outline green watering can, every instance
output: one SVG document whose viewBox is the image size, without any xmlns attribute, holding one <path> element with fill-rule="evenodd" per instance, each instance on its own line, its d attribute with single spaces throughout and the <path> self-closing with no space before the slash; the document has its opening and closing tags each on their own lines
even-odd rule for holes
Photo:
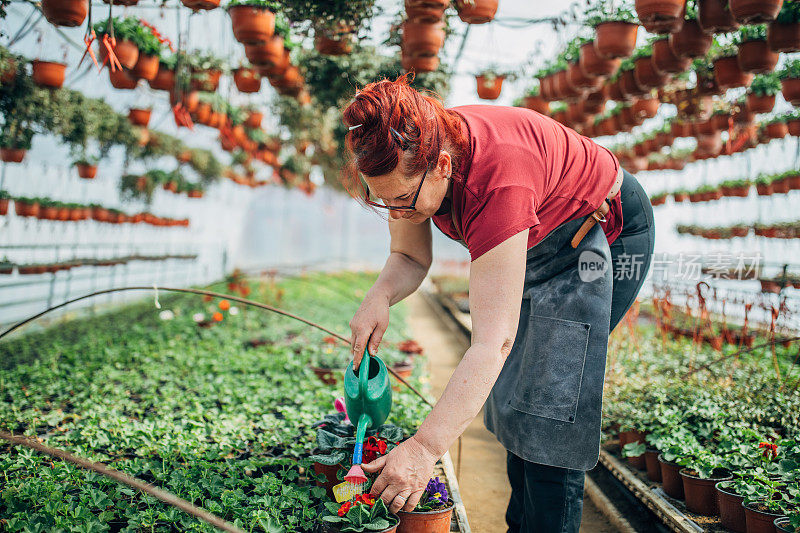
<svg viewBox="0 0 800 533">
<path fill-rule="evenodd" d="M 384 362 L 379 357 L 372 357 L 366 349 L 357 375 L 353 368 L 353 360 L 349 363 L 344 375 L 345 402 L 348 416 L 352 423 L 356 423 L 356 440 L 353 458 L 353 469 L 362 462 L 363 441 L 368 428 L 381 426 L 386 420 L 392 407 L 392 390 L 390 384 L 388 371 Z M 356 470 L 361 470 L 359 465 Z"/>
</svg>

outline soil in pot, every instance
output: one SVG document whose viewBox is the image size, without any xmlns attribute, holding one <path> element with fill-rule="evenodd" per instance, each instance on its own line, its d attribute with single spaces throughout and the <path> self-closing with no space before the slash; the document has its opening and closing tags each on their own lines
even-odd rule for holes
<svg viewBox="0 0 800 533">
<path fill-rule="evenodd" d="M 500 95 L 504 78 L 503 76 L 496 76 L 492 78 L 482 75 L 480 76 L 476 76 L 477 86 L 477 91 L 479 98 L 483 99 L 492 100 L 497 99 Z"/>
<path fill-rule="evenodd" d="M 232 23 L 234 36 L 241 44 L 257 44 L 265 42 L 270 39 L 274 33 L 275 23 L 275 17 L 273 13 L 265 8 L 246 5 L 237 5 L 229 8 L 229 13 Z"/>
<path fill-rule="evenodd" d="M 684 20 L 685 6 L 685 0 L 635 0 L 635 8 L 639 19 L 646 30 L 651 33 L 672 33 L 679 30 L 682 26 Z"/>
<path fill-rule="evenodd" d="M 469 24 L 482 24 L 493 20 L 498 7 L 498 0 L 457 0 L 455 6 L 458 12 L 459 18 L 463 21 Z"/>
<path fill-rule="evenodd" d="M 0 160 L 7 163 L 20 163 L 24 160 L 27 150 L 23 149 L 9 148 L 0 148 Z"/>
<path fill-rule="evenodd" d="M 689 510 L 695 513 L 705 516 L 715 516 L 719 514 L 718 500 L 717 492 L 715 486 L 717 482 L 730 480 L 731 476 L 726 472 L 717 472 L 709 478 L 705 479 L 698 477 L 694 471 L 685 468 L 680 471 L 683 484 L 686 505 Z"/>
<path fill-rule="evenodd" d="M 81 25 L 87 16 L 88 10 L 88 0 L 42 0 L 41 5 L 42 12 L 46 19 L 52 24 L 58 26 L 73 27 Z"/>
<path fill-rule="evenodd" d="M 647 449 L 644 455 L 646 466 L 647 476 L 650 481 L 658 482 L 662 481 L 660 464 L 658 460 L 659 451 L 655 449 Z"/>
<path fill-rule="evenodd" d="M 683 482 L 679 472 L 683 467 L 675 463 L 664 460 L 663 455 L 659 453 L 658 460 L 661 466 L 662 486 L 666 494 L 673 498 L 681 500 L 684 499 L 684 491 Z"/>
<path fill-rule="evenodd" d="M 628 57 L 632 54 L 635 48 L 637 32 L 639 25 L 621 21 L 610 21 L 599 24 L 596 28 L 595 46 L 598 53 L 601 57 L 608 59 Z"/>
<path fill-rule="evenodd" d="M 454 504 L 451 500 L 450 503 L 446 508 L 439 510 L 424 512 L 411 512 L 399 511 L 398 514 L 400 521 L 397 528 L 397 533 L 449 533 Z"/>
<path fill-rule="evenodd" d="M 64 84 L 66 64 L 62 63 L 37 60 L 32 61 L 32 77 L 34 82 L 39 86 L 51 88 L 59 88 Z"/>
<path fill-rule="evenodd" d="M 728 5 L 731 14 L 738 23 L 745 24 L 757 24 L 773 21 L 776 17 L 782 6 L 784 0 L 729 0 Z"/>
<path fill-rule="evenodd" d="M 742 503 L 745 514 L 746 533 L 775 533 L 774 521 L 784 515 L 770 512 L 766 506 L 759 502 L 753 502 L 747 505 Z"/>
<path fill-rule="evenodd" d="M 728 482 L 721 481 L 716 484 L 715 489 L 717 494 L 717 498 L 719 514 L 722 526 L 736 533 L 745 533 L 745 516 L 744 509 L 742 505 L 743 497 L 735 493 L 729 488 L 727 488 Z"/>
<path fill-rule="evenodd" d="M 800 23 L 785 23 L 773 22 L 768 25 L 767 32 L 767 43 L 774 52 L 793 52 L 800 51 Z"/>
<path fill-rule="evenodd" d="M 728 4 L 727 0 L 698 0 L 698 22 L 703 31 L 709 34 L 722 33 L 734 31 L 740 26 L 728 9 Z"/>
<path fill-rule="evenodd" d="M 773 71 L 778 60 L 778 54 L 772 51 L 765 40 L 752 40 L 741 43 L 737 55 L 739 64 L 743 71 L 753 73 L 765 73 Z"/>
</svg>

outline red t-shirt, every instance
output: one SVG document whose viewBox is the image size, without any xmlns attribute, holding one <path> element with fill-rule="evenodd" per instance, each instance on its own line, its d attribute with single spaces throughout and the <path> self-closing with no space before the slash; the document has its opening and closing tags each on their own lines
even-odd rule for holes
<svg viewBox="0 0 800 533">
<path fill-rule="evenodd" d="M 528 227 L 528 248 L 533 247 L 554 229 L 563 223 L 591 213 L 599 207 L 614 183 L 620 164 L 610 151 L 546 116 L 526 108 L 480 105 L 452 107 L 466 121 L 469 150 L 464 156 L 460 168 L 454 170 L 452 200 L 463 230 L 464 240 L 473 261 L 497 245 Z M 622 230 L 622 215 L 620 199 L 618 194 L 602 226 L 610 244 Z M 449 213 L 432 216 L 434 224 L 448 237 L 460 241 Z"/>
</svg>

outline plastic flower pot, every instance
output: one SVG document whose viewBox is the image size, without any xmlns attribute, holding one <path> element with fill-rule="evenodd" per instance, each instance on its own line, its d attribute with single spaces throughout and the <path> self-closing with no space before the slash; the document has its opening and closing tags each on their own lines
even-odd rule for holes
<svg viewBox="0 0 800 533">
<path fill-rule="evenodd" d="M 437 55 L 444 43 L 445 36 L 444 25 L 443 21 L 431 24 L 415 22 L 406 20 L 402 25 L 402 40 L 404 53 L 413 57 L 422 56 L 432 56 Z"/>
<path fill-rule="evenodd" d="M 549 114 L 549 103 L 539 96 L 526 96 L 523 100 L 523 106 L 528 109 L 532 110 L 545 115 Z"/>
<path fill-rule="evenodd" d="M 88 0 L 42 0 L 41 7 L 44 17 L 52 24 L 58 26 L 73 27 L 81 25 L 87 16 L 88 10 Z"/>
<path fill-rule="evenodd" d="M 148 79 L 148 82 L 151 88 L 155 90 L 172 91 L 175 85 L 175 74 L 173 70 L 169 69 L 162 65 L 159 65 L 157 73 L 152 79 Z"/>
<path fill-rule="evenodd" d="M 800 105 L 800 78 L 786 78 L 781 81 L 781 91 L 784 98 L 793 105 L 796 106 Z"/>
<path fill-rule="evenodd" d="M 673 33 L 681 28 L 684 21 L 685 4 L 685 0 L 635 0 L 635 8 L 639 19 L 647 32 L 651 33 Z"/>
<path fill-rule="evenodd" d="M 684 488 L 682 479 L 679 472 L 683 467 L 675 463 L 664 460 L 663 454 L 659 454 L 657 458 L 661 466 L 662 486 L 665 493 L 671 497 L 680 500 L 684 499 Z"/>
<path fill-rule="evenodd" d="M 753 113 L 770 113 L 774 107 L 776 98 L 775 95 L 758 95 L 751 93 L 746 96 L 747 109 Z"/>
<path fill-rule="evenodd" d="M 333 494 L 332 487 L 340 483 L 337 477 L 337 472 L 343 466 L 339 464 L 335 465 L 327 465 L 317 462 L 313 462 L 313 468 L 314 472 L 319 475 L 324 475 L 326 480 L 324 482 L 319 480 L 316 481 L 317 486 L 324 487 L 329 497 L 333 499 L 334 495 Z"/>
<path fill-rule="evenodd" d="M 213 92 L 218 89 L 219 83 L 222 73 L 220 70 L 212 69 L 200 71 L 192 71 L 191 89 L 197 91 Z"/>
<path fill-rule="evenodd" d="M 139 51 L 138 47 L 132 41 L 125 39 L 121 39 L 116 42 L 112 49 L 120 64 L 127 69 L 133 69 L 138 61 Z M 99 56 L 102 61 L 105 61 L 108 55 L 106 48 L 98 38 Z M 109 66 L 109 71 L 111 70 Z"/>
<path fill-rule="evenodd" d="M 596 76 L 588 76 L 580 69 L 579 64 L 576 62 L 569 65 L 567 72 L 567 76 L 569 84 L 577 88 L 585 88 L 594 91 L 600 88 L 604 82 L 603 78 Z"/>
<path fill-rule="evenodd" d="M 780 139 L 785 137 L 788 133 L 788 127 L 786 123 L 778 122 L 774 122 L 769 124 L 765 128 L 765 132 L 767 136 L 771 139 Z"/>
<path fill-rule="evenodd" d="M 117 69 L 113 70 L 109 69 L 109 79 L 111 84 L 115 89 L 126 90 L 132 90 L 136 88 L 138 79 L 132 78 L 125 70 Z"/>
<path fill-rule="evenodd" d="M 782 517 L 774 519 L 774 523 L 773 521 L 776 532 L 783 533 L 795 533 L 796 529 L 792 526 L 788 517 Z"/>
<path fill-rule="evenodd" d="M 792 136 L 800 136 L 800 119 L 792 119 L 787 121 L 788 133 Z"/>
<path fill-rule="evenodd" d="M 728 9 L 728 4 L 727 0 L 698 0 L 698 22 L 703 31 L 709 34 L 732 32 L 740 26 Z"/>
<path fill-rule="evenodd" d="M 266 8 L 246 5 L 237 5 L 227 9 L 231 18 L 234 36 L 241 44 L 256 44 L 266 42 L 274 34 L 275 24 L 275 15 Z"/>
<path fill-rule="evenodd" d="M 243 93 L 255 93 L 259 91 L 261 87 L 261 77 L 255 70 L 246 68 L 240 68 L 235 70 L 233 75 L 234 81 L 238 90 Z"/>
<path fill-rule="evenodd" d="M 783 516 L 782 514 L 769 512 L 767 508 L 760 502 L 752 502 L 746 505 L 742 502 L 745 514 L 746 533 L 775 533 L 774 521 Z"/>
<path fill-rule="evenodd" d="M 648 480 L 655 482 L 662 482 L 661 469 L 658 459 L 659 452 L 655 449 L 647 449 L 644 455 Z"/>
<path fill-rule="evenodd" d="M 664 38 L 653 42 L 652 47 L 653 52 L 651 59 L 654 68 L 659 74 L 672 73 L 680 73 L 688 70 L 691 65 L 691 59 L 688 57 L 683 57 L 676 55 L 671 46 L 668 38 Z"/>
<path fill-rule="evenodd" d="M 15 200 L 14 204 L 15 208 L 15 212 L 18 216 L 29 217 L 37 217 L 39 213 L 40 207 L 39 202 L 24 202 Z"/>
<path fill-rule="evenodd" d="M 411 20 L 418 22 L 434 23 L 443 20 L 445 10 L 450 4 L 449 0 L 405 0 L 405 5 L 406 17 Z"/>
<path fill-rule="evenodd" d="M 283 65 L 288 64 L 288 56 L 285 50 L 283 37 L 274 34 L 271 38 L 262 43 L 251 45 L 245 45 L 245 54 L 251 64 L 258 66 Z"/>
<path fill-rule="evenodd" d="M 434 71 L 439 67 L 440 61 L 438 56 L 433 56 L 421 57 L 423 56 L 413 57 L 403 54 L 401 57 L 401 64 L 405 71 L 426 72 L 430 72 Z"/>
<path fill-rule="evenodd" d="M 130 73 L 131 77 L 139 79 L 151 80 L 155 78 L 159 71 L 159 59 L 157 55 L 149 55 L 140 53 L 136 63 Z"/>
<path fill-rule="evenodd" d="M 621 60 L 613 58 L 610 59 L 601 57 L 598 53 L 596 48 L 593 42 L 587 42 L 580 47 L 579 58 L 579 66 L 585 75 L 590 76 L 607 76 L 613 74 L 618 68 Z"/>
<path fill-rule="evenodd" d="M 352 45 L 349 33 L 338 38 L 334 38 L 321 33 L 315 36 L 314 42 L 315 48 L 320 54 L 334 56 L 340 56 L 349 54 L 352 50 Z"/>
<path fill-rule="evenodd" d="M 713 63 L 714 77 L 719 87 L 723 89 L 728 89 L 738 87 L 748 87 L 754 75 L 742 70 L 736 56 L 730 57 L 721 57 L 716 59 Z"/>
<path fill-rule="evenodd" d="M 85 179 L 95 179 L 97 172 L 97 165 L 81 164 L 77 164 L 76 167 L 79 177 Z"/>
<path fill-rule="evenodd" d="M 727 482 L 721 481 L 715 485 L 717 497 L 720 520 L 722 526 L 736 533 L 745 533 L 745 512 L 742 504 L 743 497 L 726 488 Z"/>
<path fill-rule="evenodd" d="M 504 76 L 496 76 L 491 78 L 483 75 L 476 76 L 477 86 L 477 91 L 479 98 L 483 99 L 492 100 L 497 99 L 500 95 L 504 78 Z"/>
<path fill-rule="evenodd" d="M 778 60 L 778 54 L 772 51 L 765 40 L 752 40 L 740 43 L 737 55 L 740 66 L 744 72 L 759 73 L 765 73 L 773 71 Z"/>
<path fill-rule="evenodd" d="M 635 47 L 638 28 L 637 24 L 621 21 L 608 21 L 597 25 L 596 30 L 596 37 L 594 43 L 597 51 L 600 56 L 608 59 L 628 57 L 632 54 Z"/>
<path fill-rule="evenodd" d="M 23 149 L 13 148 L 0 148 L 0 160 L 7 163 L 20 163 L 24 160 L 27 150 Z"/>
<path fill-rule="evenodd" d="M 691 512 L 705 516 L 715 516 L 719 514 L 718 499 L 717 492 L 715 486 L 718 482 L 730 480 L 732 476 L 728 475 L 712 477 L 707 479 L 704 479 L 694 475 L 690 469 L 685 468 L 680 471 L 680 475 L 683 481 L 683 487 L 686 505 Z"/>
<path fill-rule="evenodd" d="M 756 24 L 770 22 L 775 19 L 781 8 L 784 0 L 729 0 L 728 6 L 732 16 L 741 24 Z"/>
<path fill-rule="evenodd" d="M 59 88 L 64 84 L 66 64 L 57 62 L 34 60 L 32 63 L 32 79 L 39 86 L 51 88 Z"/>
<path fill-rule="evenodd" d="M 638 85 L 646 89 L 651 89 L 659 87 L 667 83 L 670 77 L 669 74 L 661 73 L 655 69 L 652 60 L 650 56 L 637 58 L 635 62 L 634 75 Z"/>
<path fill-rule="evenodd" d="M 147 127 L 148 124 L 151 117 L 151 109 L 131 108 L 128 115 L 129 120 L 132 124 L 136 126 Z"/>
<path fill-rule="evenodd" d="M 670 46 L 674 54 L 683 58 L 693 58 L 705 56 L 709 49 L 713 41 L 713 36 L 704 32 L 696 20 L 686 20 L 680 31 L 670 34 L 669 39 Z"/>
<path fill-rule="evenodd" d="M 498 0 L 456 0 L 456 7 L 460 19 L 469 24 L 482 24 L 493 20 L 498 7 Z"/>
<path fill-rule="evenodd" d="M 199 10 L 209 10 L 214 9 L 220 5 L 220 0 L 181 0 L 181 3 L 185 6 L 196 11 Z"/>
<path fill-rule="evenodd" d="M 768 25 L 767 32 L 767 43 L 774 52 L 793 52 L 800 51 L 800 22 L 786 23 L 772 22 Z"/>
<path fill-rule="evenodd" d="M 397 533 L 449 533 L 450 529 L 454 504 L 451 500 L 449 504 L 446 508 L 440 510 L 423 512 L 412 512 L 400 511 L 397 513 L 400 520 L 397 529 Z"/>
<path fill-rule="evenodd" d="M 628 98 L 633 97 L 637 97 L 645 95 L 648 90 L 640 86 L 636 78 L 634 70 L 628 70 L 623 73 L 619 79 L 619 88 L 623 95 Z"/>
</svg>

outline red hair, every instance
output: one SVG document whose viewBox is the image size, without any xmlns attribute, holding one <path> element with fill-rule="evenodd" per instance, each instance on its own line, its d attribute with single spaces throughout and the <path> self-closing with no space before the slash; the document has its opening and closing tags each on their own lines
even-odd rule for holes
<svg viewBox="0 0 800 533">
<path fill-rule="evenodd" d="M 455 152 L 453 167 L 457 168 L 455 161 L 463 154 L 467 141 L 461 127 L 461 119 L 455 112 L 445 109 L 437 95 L 428 91 L 424 93 L 411 87 L 409 75 L 405 74 L 393 81 L 386 79 L 368 84 L 354 95 L 354 99 L 343 112 L 344 123 L 349 127 L 358 126 L 347 133 L 346 146 L 351 156 L 341 180 L 346 189 L 356 198 L 361 190 L 358 172 L 370 177 L 389 173 L 402 163 L 402 174 L 409 175 L 420 173 L 435 164 L 439 153 L 448 138 Z M 408 142 L 408 149 L 404 151 L 393 137 L 389 128 L 394 128 Z"/>
</svg>

